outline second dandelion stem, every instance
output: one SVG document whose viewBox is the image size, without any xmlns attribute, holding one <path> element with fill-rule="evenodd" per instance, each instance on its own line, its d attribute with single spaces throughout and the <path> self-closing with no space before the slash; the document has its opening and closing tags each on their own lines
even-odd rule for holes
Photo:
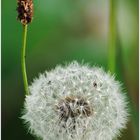
<svg viewBox="0 0 140 140">
<path fill-rule="evenodd" d="M 21 51 L 21 59 L 22 73 L 24 86 L 26 94 L 27 95 L 29 95 L 28 83 L 26 71 L 26 65 L 25 61 L 26 53 L 26 46 L 27 32 L 27 25 L 23 25 L 23 45 Z"/>
<path fill-rule="evenodd" d="M 114 73 L 115 72 L 115 68 L 116 58 L 115 60 L 116 56 L 116 13 L 115 13 L 116 11 L 115 6 L 115 2 L 114 0 L 110 0 L 110 8 L 109 23 L 109 50 L 108 59 L 108 63 L 109 71 L 110 69 L 111 73 Z"/>
</svg>

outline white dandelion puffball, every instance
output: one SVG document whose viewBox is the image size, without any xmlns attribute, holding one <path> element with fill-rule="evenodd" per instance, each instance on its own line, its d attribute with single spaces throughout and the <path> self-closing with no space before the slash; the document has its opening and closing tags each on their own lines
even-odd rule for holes
<svg viewBox="0 0 140 140">
<path fill-rule="evenodd" d="M 106 73 L 100 68 L 95 67 L 91 67 L 87 65 L 80 64 L 77 62 L 73 62 L 65 66 L 58 66 L 53 70 L 40 75 L 39 78 L 35 79 L 31 86 L 29 87 L 30 91 L 30 95 L 27 95 L 25 101 L 25 107 L 24 112 L 22 117 L 29 126 L 29 131 L 34 135 L 44 140 L 111 140 L 115 138 L 120 135 L 120 130 L 126 127 L 127 119 L 128 118 L 126 97 L 124 93 L 122 93 L 121 88 L 119 82 L 115 81 L 113 76 L 108 73 Z"/>
</svg>

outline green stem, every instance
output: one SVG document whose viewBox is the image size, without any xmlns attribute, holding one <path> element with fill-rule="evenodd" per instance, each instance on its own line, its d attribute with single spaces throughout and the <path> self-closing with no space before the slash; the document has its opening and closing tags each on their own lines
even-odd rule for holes
<svg viewBox="0 0 140 140">
<path fill-rule="evenodd" d="M 109 23 L 109 49 L 108 54 L 109 52 L 108 57 L 108 67 L 111 73 L 114 73 L 115 71 L 116 54 L 116 19 L 115 6 L 115 2 L 114 0 L 110 0 L 110 8 Z"/>
<path fill-rule="evenodd" d="M 27 32 L 27 25 L 24 25 L 23 28 L 23 45 L 21 51 L 21 59 L 22 73 L 24 86 L 26 95 L 29 95 L 28 83 L 27 79 L 26 68 L 25 60 L 26 54 L 26 46 Z"/>
</svg>

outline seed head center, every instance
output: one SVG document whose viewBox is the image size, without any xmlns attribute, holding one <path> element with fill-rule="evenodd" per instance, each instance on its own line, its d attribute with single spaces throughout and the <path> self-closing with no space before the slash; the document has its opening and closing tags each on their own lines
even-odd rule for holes
<svg viewBox="0 0 140 140">
<path fill-rule="evenodd" d="M 80 96 L 69 96 L 65 97 L 66 98 L 60 100 L 58 103 L 57 105 L 56 103 L 56 109 L 59 115 L 60 119 L 66 121 L 70 118 L 74 118 L 75 119 L 77 117 L 82 117 L 80 118 L 87 117 L 91 116 L 93 112 L 89 101 L 84 98 Z"/>
</svg>

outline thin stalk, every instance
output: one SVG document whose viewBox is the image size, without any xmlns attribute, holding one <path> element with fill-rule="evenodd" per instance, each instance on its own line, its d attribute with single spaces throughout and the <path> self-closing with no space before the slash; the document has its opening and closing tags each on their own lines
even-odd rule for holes
<svg viewBox="0 0 140 140">
<path fill-rule="evenodd" d="M 108 58 L 108 67 L 111 73 L 114 73 L 115 71 L 115 69 L 116 65 L 115 67 L 116 59 L 116 15 L 115 10 L 116 12 L 115 6 L 115 2 L 114 0 L 110 0 L 110 9 L 109 14 L 110 12 L 109 19 L 109 43 Z"/>
<path fill-rule="evenodd" d="M 27 25 L 23 25 L 23 45 L 21 51 L 21 59 L 22 73 L 24 86 L 26 95 L 29 95 L 28 83 L 26 71 L 26 65 L 25 61 L 26 53 L 26 46 L 27 32 Z"/>
</svg>

